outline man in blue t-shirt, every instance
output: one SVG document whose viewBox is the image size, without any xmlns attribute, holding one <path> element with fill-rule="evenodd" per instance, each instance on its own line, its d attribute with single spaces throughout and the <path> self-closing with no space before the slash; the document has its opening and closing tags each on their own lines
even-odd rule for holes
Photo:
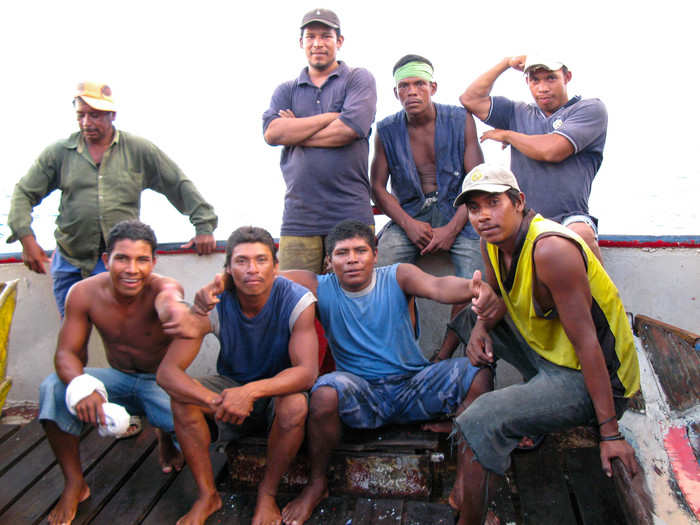
<svg viewBox="0 0 700 525">
<path fill-rule="evenodd" d="M 311 464 L 310 481 L 301 494 L 282 510 L 283 522 L 301 524 L 308 520 L 314 509 L 328 494 L 326 471 L 331 453 L 340 440 L 342 423 L 355 428 L 375 428 L 387 424 L 431 420 L 440 415 L 459 413 L 481 393 L 491 389 L 491 369 L 473 367 L 465 357 L 430 365 L 418 346 L 417 317 L 413 297 L 423 297 L 447 304 L 471 302 L 476 312 L 489 318 L 504 305 L 490 287 L 481 281 L 478 271 L 471 280 L 450 276 L 438 278 L 425 273 L 412 264 L 398 264 L 374 269 L 377 252 L 373 231 L 361 221 L 347 220 L 335 226 L 327 237 L 327 253 L 334 273 L 325 275 L 299 270 L 284 272 L 286 276 L 310 289 L 318 299 L 319 318 L 326 332 L 338 370 L 320 377 L 312 390 L 308 427 Z M 450 504 L 458 510 L 469 482 L 471 466 L 460 457 L 457 482 L 450 497 Z M 216 285 L 212 283 L 198 293 L 197 302 L 204 309 L 212 307 L 215 302 Z M 434 430 L 450 429 L 452 423 L 429 425 Z"/>
<path fill-rule="evenodd" d="M 459 99 L 463 105 L 485 123 L 495 128 L 484 133 L 480 140 L 494 140 L 511 146 L 511 171 L 515 173 L 519 184 L 531 208 L 545 217 L 561 223 L 580 235 L 601 261 L 601 255 L 597 240 L 597 219 L 589 215 L 588 202 L 593 180 L 602 162 L 607 129 L 607 111 L 600 99 L 583 99 L 579 96 L 569 98 L 566 87 L 573 75 L 563 62 L 533 55 L 504 58 L 495 66 L 474 80 Z M 528 104 L 490 95 L 494 83 L 501 74 L 511 68 L 524 73 L 535 104 Z"/>
<path fill-rule="evenodd" d="M 229 237 L 226 250 L 225 274 L 216 277 L 216 307 L 210 315 L 209 331 L 216 335 L 220 344 L 216 375 L 193 379 L 184 372 L 197 355 L 202 337 L 192 340 L 177 340 L 171 347 L 158 370 L 157 380 L 170 395 L 178 440 L 197 484 L 199 495 L 190 512 L 181 519 L 186 523 L 202 523 L 222 505 L 216 488 L 208 451 L 210 441 L 230 441 L 256 430 L 272 421 L 269 434 L 265 475 L 259 486 L 253 524 L 279 523 L 282 517 L 275 500 L 279 482 L 303 442 L 308 407 L 307 394 L 318 374 L 318 342 L 314 325 L 314 296 L 307 289 L 278 275 L 278 263 L 274 241 L 266 230 L 249 226 L 237 229 Z"/>
<path fill-rule="evenodd" d="M 308 63 L 299 76 L 278 86 L 271 98 L 270 106 L 263 114 L 264 139 L 269 145 L 283 145 L 280 164 L 286 187 L 280 239 L 280 269 L 305 269 L 319 273 L 323 272 L 324 239 L 333 226 L 343 218 L 354 218 L 370 225 L 374 223 L 370 199 L 368 171 L 369 138 L 376 111 L 376 89 L 374 77 L 367 69 L 350 67 L 336 57 L 344 42 L 338 16 L 328 9 L 315 9 L 305 14 L 301 23 L 300 47 L 304 50 Z"/>
</svg>

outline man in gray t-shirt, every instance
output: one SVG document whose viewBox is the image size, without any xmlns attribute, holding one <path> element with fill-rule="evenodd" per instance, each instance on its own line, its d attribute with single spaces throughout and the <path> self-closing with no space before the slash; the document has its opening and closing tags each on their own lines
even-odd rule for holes
<svg viewBox="0 0 700 525">
<path fill-rule="evenodd" d="M 263 115 L 264 138 L 269 145 L 284 145 L 280 163 L 286 186 L 280 241 L 280 270 L 304 269 L 319 273 L 323 271 L 324 239 L 333 226 L 342 219 L 351 218 L 373 226 L 368 173 L 369 134 L 376 110 L 376 84 L 370 72 L 362 68 L 352 68 L 335 57 L 343 42 L 338 16 L 328 9 L 313 9 L 302 19 L 300 44 L 307 56 L 308 64 L 297 78 L 283 83 L 275 90 L 269 107 Z"/>
<path fill-rule="evenodd" d="M 588 204 L 592 183 L 602 161 L 607 129 L 607 111 L 599 99 L 568 98 L 567 85 L 573 76 L 563 62 L 531 55 L 504 58 L 495 66 L 474 80 L 460 98 L 463 105 L 485 123 L 496 128 L 483 133 L 481 140 L 494 140 L 511 146 L 511 167 L 526 198 L 528 206 L 546 217 L 560 222 L 581 236 L 600 260 L 601 255 L 597 242 L 597 219 L 589 215 Z M 490 92 L 497 78 L 510 67 L 524 73 L 535 103 L 514 102 L 504 97 L 491 97 Z"/>
</svg>

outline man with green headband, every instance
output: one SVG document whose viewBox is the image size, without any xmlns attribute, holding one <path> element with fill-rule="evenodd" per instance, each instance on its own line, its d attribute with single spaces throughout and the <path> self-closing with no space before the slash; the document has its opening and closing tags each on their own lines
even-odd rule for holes
<svg viewBox="0 0 700 525">
<path fill-rule="evenodd" d="M 406 55 L 397 62 L 393 70 L 395 84 L 394 93 L 404 109 L 382 120 L 377 126 L 374 155 L 370 171 L 370 179 L 374 201 L 392 221 L 379 233 L 378 266 L 384 266 L 399 262 L 414 263 L 419 255 L 449 250 L 457 277 L 470 278 L 481 265 L 478 237 L 470 225 L 465 208 L 456 209 L 451 205 L 459 193 L 465 174 L 483 161 L 473 118 L 464 108 L 434 103 L 431 98 L 436 93 L 437 85 L 433 77 L 433 66 L 429 60 L 419 55 Z M 436 351 L 433 360 L 447 359 L 455 345 L 445 343 L 440 351 Z M 461 304 L 453 307 L 453 315 L 461 310 Z M 390 177 L 392 194 L 386 189 Z"/>
</svg>

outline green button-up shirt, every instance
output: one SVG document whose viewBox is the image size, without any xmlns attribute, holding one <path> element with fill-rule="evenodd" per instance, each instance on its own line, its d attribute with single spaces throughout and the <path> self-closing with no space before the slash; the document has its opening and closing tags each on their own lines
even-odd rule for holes
<svg viewBox="0 0 700 525">
<path fill-rule="evenodd" d="M 25 176 L 15 185 L 8 220 L 12 234 L 7 242 L 14 242 L 31 233 L 32 209 L 47 195 L 56 189 L 62 191 L 55 235 L 58 248 L 67 261 L 80 268 L 84 276 L 90 275 L 99 257 L 101 239 L 107 239 L 110 230 L 118 221 L 139 218 L 141 192 L 148 188 L 163 194 L 180 213 L 188 215 L 198 234 L 211 234 L 217 226 L 217 218 L 212 207 L 204 200 L 195 187 L 172 160 L 149 141 L 115 129 L 114 137 L 99 166 L 93 160 L 79 131 L 65 140 L 57 142 L 44 150 Z"/>
</svg>

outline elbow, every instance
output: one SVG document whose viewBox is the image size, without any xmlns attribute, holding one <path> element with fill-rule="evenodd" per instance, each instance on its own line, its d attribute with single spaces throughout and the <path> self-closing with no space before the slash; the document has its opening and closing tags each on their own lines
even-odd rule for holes
<svg viewBox="0 0 700 525">
<path fill-rule="evenodd" d="M 567 153 L 554 150 L 546 150 L 541 153 L 539 160 L 544 162 L 553 163 L 557 163 L 561 162 L 566 159 L 569 155 Z"/>
<path fill-rule="evenodd" d="M 270 130 L 270 126 L 265 130 L 264 135 L 264 139 L 268 145 L 275 146 L 281 144 L 281 137 L 277 134 Z"/>
<path fill-rule="evenodd" d="M 475 100 L 473 96 L 470 95 L 467 90 L 467 92 L 463 93 L 459 98 L 460 103 L 469 111 L 473 113 L 473 109 L 472 104 Z"/>
<path fill-rule="evenodd" d="M 161 366 L 157 369 L 156 376 L 156 380 L 157 384 L 167 392 L 169 392 L 170 383 L 170 379 L 169 374 L 166 367 Z"/>
</svg>

